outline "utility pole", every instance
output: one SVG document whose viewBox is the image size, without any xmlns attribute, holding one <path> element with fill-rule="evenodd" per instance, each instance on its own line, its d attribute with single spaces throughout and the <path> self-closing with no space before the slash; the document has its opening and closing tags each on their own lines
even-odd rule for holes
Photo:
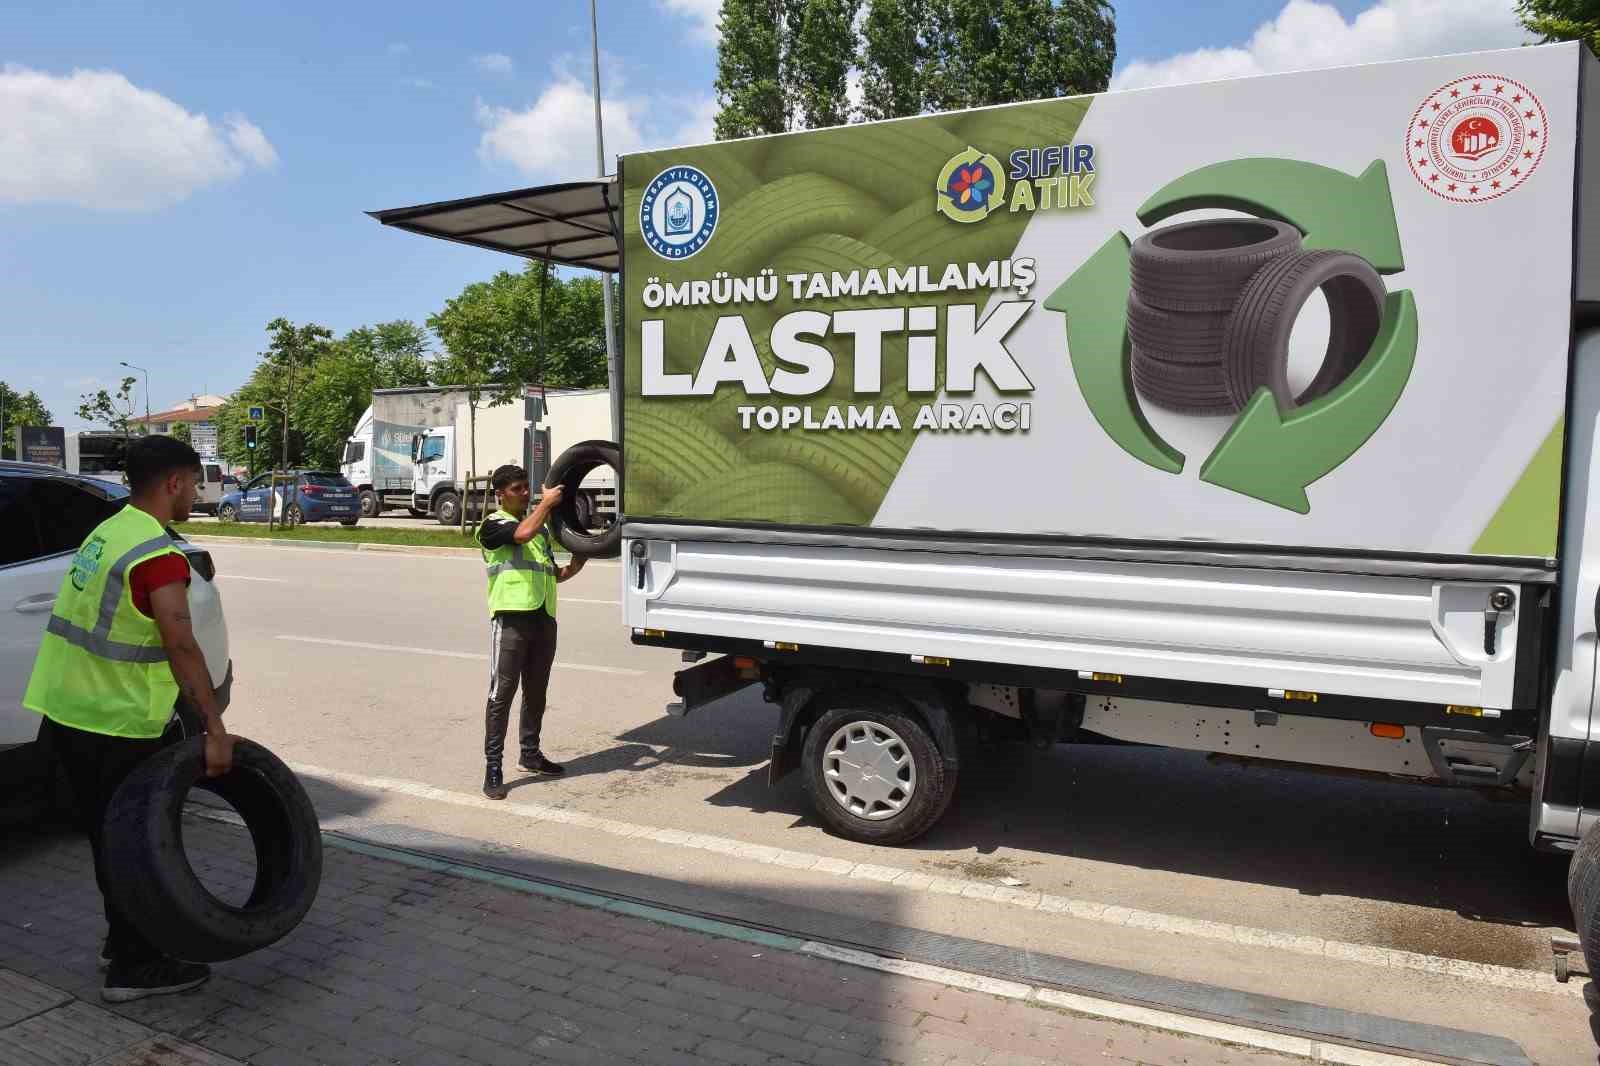
<svg viewBox="0 0 1600 1066">
<path fill-rule="evenodd" d="M 622 401 L 623 375 L 615 335 L 612 283 L 613 275 L 602 271 L 605 340 L 607 356 L 612 435 L 616 436 L 620 430 Z M 606 178 L 605 156 L 603 138 L 597 20 L 597 0 L 590 0 L 594 111 L 598 177 Z"/>
<path fill-rule="evenodd" d="M 288 459 L 290 424 L 294 379 L 294 360 L 292 354 L 288 362 L 288 375 L 285 405 L 283 411 L 283 429 L 280 470 L 285 472 L 288 470 Z M 276 517 L 273 510 L 277 502 L 277 477 L 279 470 L 273 470 L 269 484 L 269 533 L 273 530 Z M 284 519 L 276 522 L 287 527 L 287 514 L 290 503 L 286 500 L 283 507 Z M 292 478 L 289 484 L 293 484 Z"/>
</svg>

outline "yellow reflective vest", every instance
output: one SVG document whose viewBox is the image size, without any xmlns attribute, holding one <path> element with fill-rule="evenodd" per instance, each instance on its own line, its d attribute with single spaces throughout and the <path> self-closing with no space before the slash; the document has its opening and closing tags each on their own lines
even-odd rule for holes
<svg viewBox="0 0 1600 1066">
<path fill-rule="evenodd" d="M 135 608 L 127 578 L 136 565 L 165 554 L 182 553 L 160 523 L 147 513 L 129 504 L 97 527 L 79 549 L 59 590 L 23 700 L 24 706 L 63 725 L 89 732 L 129 738 L 159 737 L 173 714 L 179 691 L 154 621 Z"/>
<path fill-rule="evenodd" d="M 486 564 L 488 608 L 491 615 L 504 611 L 531 611 L 543 608 L 553 619 L 556 615 L 557 601 L 556 567 L 547 531 L 543 529 L 523 545 L 515 543 L 491 550 L 484 547 L 481 538 L 481 524 L 474 535 Z M 502 509 L 490 515 L 486 521 L 501 520 L 517 523 L 521 520 Z"/>
</svg>

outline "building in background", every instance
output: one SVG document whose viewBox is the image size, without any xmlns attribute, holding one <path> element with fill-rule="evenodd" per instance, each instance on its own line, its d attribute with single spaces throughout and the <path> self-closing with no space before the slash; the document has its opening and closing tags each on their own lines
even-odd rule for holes
<svg viewBox="0 0 1600 1066">
<path fill-rule="evenodd" d="M 170 435 L 177 424 L 186 423 L 190 426 L 191 444 L 203 459 L 214 461 L 217 457 L 217 428 L 214 419 L 216 409 L 226 402 L 226 397 L 206 394 L 194 396 L 171 409 L 153 414 L 148 419 L 150 433 Z M 137 429 L 146 426 L 146 420 L 143 416 L 131 419 L 129 424 Z"/>
</svg>

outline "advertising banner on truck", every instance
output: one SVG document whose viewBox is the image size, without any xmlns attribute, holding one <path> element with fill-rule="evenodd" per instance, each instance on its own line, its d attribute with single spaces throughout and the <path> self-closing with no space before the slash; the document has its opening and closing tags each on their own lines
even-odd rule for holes
<svg viewBox="0 0 1600 1066">
<path fill-rule="evenodd" d="M 623 159 L 626 317 L 625 513 L 635 519 L 1245 545 L 1525 559 L 1555 556 L 1571 323 L 1580 63 L 1592 63 L 1575 44 L 1054 100 L 632 155 Z"/>
</svg>

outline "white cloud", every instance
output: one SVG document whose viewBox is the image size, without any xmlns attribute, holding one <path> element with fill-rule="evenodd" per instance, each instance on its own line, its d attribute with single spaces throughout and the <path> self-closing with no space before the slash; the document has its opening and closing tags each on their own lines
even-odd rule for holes
<svg viewBox="0 0 1600 1066">
<path fill-rule="evenodd" d="M 520 110 L 478 102 L 477 117 L 482 129 L 478 153 L 484 161 L 509 163 L 524 175 L 540 178 L 571 179 L 594 172 L 593 96 L 589 84 L 568 72 L 560 71 L 529 108 Z M 617 90 L 602 97 L 602 115 L 608 169 L 613 168 L 615 156 L 650 148 L 700 143 L 711 140 L 716 104 L 711 96 L 667 100 L 627 95 L 620 77 L 612 73 L 608 80 Z"/>
<path fill-rule="evenodd" d="M 500 53 L 490 53 L 474 57 L 473 62 L 482 71 L 495 74 L 509 74 L 513 69 L 513 60 L 507 55 Z"/>
<path fill-rule="evenodd" d="M 721 0 L 656 0 L 658 8 L 670 14 L 686 18 L 692 21 L 692 33 L 695 38 L 703 43 L 715 45 L 719 38 L 718 22 L 720 14 Z"/>
<path fill-rule="evenodd" d="M 1160 61 L 1133 61 L 1112 79 L 1113 90 L 1214 80 L 1292 70 L 1300 70 L 1516 46 L 1527 41 L 1509 0 L 1380 0 L 1348 21 L 1331 5 L 1310 0 L 1289 0 L 1275 18 L 1259 26 L 1244 45 L 1184 52 Z"/>
<path fill-rule="evenodd" d="M 265 168 L 277 164 L 277 153 L 260 128 L 241 115 L 229 115 L 221 126 L 156 92 L 139 88 L 114 71 L 78 70 L 62 77 L 8 63 L 0 69 L 0 192 L 0 203 L 67 202 L 93 208 L 130 210 L 155 209 L 181 201 L 201 187 L 237 178 L 252 166 Z"/>
</svg>

